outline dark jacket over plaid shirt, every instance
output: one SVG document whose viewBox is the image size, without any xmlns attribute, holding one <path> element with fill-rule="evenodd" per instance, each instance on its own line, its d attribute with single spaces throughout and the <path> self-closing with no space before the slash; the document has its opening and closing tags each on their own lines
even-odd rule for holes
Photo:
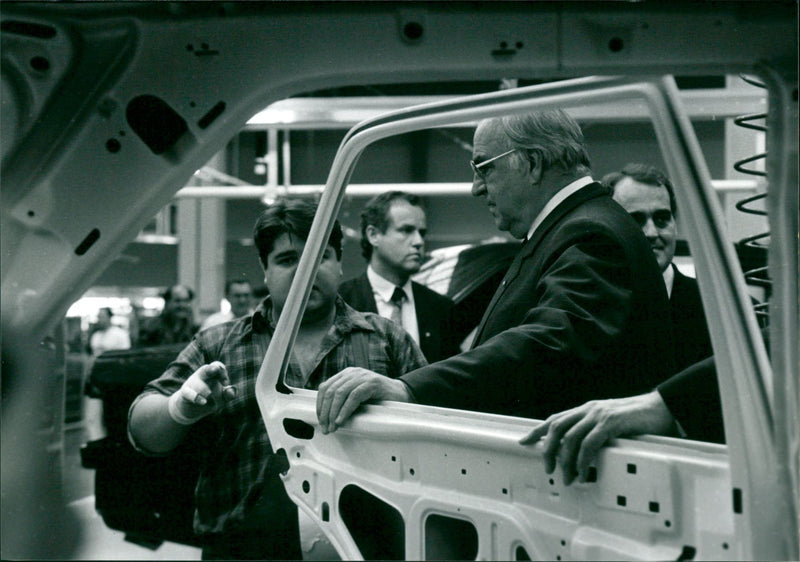
<svg viewBox="0 0 800 562">
<path fill-rule="evenodd" d="M 200 421 L 192 429 L 202 432 L 204 444 L 202 466 L 195 494 L 196 504 L 194 527 L 197 534 L 226 533 L 237 527 L 265 489 L 269 488 L 268 479 L 277 479 L 276 462 L 255 397 L 255 381 L 275 327 L 268 312 L 271 306 L 268 297 L 252 315 L 201 331 L 159 378 L 149 383 L 131 406 L 131 412 L 143 395 L 157 393 L 169 396 L 178 390 L 189 376 L 201 366 L 217 360 L 226 365 L 231 382 L 237 389 L 236 397 L 225 404 L 219 412 Z M 325 337 L 313 371 L 304 387 L 313 388 L 348 366 L 361 366 L 394 378 L 426 364 L 423 354 L 410 336 L 394 323 L 375 314 L 357 312 L 337 297 L 334 325 Z M 286 377 L 287 384 L 297 386 L 302 377 L 295 365 L 290 364 Z M 366 347 L 369 365 L 355 365 L 356 358 L 362 355 Z"/>
</svg>

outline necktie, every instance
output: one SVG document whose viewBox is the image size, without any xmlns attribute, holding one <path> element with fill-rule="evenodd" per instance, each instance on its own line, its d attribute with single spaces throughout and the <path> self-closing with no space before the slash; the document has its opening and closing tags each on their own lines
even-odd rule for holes
<svg viewBox="0 0 800 562">
<path fill-rule="evenodd" d="M 393 304 L 390 319 L 402 327 L 403 326 L 402 319 L 402 305 L 406 297 L 404 291 L 399 287 L 395 287 L 394 291 L 390 299 L 390 303 Z"/>
</svg>

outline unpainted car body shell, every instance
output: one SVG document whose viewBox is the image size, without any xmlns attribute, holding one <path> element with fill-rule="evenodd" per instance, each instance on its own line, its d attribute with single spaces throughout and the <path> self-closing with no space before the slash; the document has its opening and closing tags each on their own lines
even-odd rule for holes
<svg viewBox="0 0 800 562">
<path fill-rule="evenodd" d="M 330 200 L 321 209 L 280 326 L 288 338 L 270 348 L 259 383 L 259 401 L 272 441 L 285 451 L 292 465 L 284 480 L 291 497 L 318 522 L 343 557 L 362 555 L 338 509 L 355 486 L 402 515 L 405 558 L 447 557 L 447 537 L 457 533 L 470 548 L 454 554 L 484 558 L 668 558 L 797 559 L 798 458 L 797 9 L 795 2 L 641 3 L 42 3 L 2 2 L 2 274 L 3 348 L 14 354 L 21 407 L 3 408 L 3 457 L 7 456 L 10 431 L 33 431 L 23 406 L 40 400 L 41 363 L 29 352 L 109 263 L 188 179 L 241 129 L 249 117 L 273 101 L 301 92 L 347 84 L 525 77 L 551 80 L 588 75 L 626 75 L 630 80 L 591 83 L 616 95 L 637 82 L 654 113 L 670 174 L 679 180 L 678 205 L 698 267 L 708 271 L 699 280 L 719 367 L 728 447 L 649 437 L 615 443 L 600 456 L 597 483 L 568 487 L 544 474 L 539 449 L 518 447 L 516 439 L 538 422 L 410 405 L 369 406 L 336 434 L 303 439 L 287 431 L 284 420 L 293 419 L 314 429 L 314 392 L 282 389 L 277 382 L 319 254 L 318 244 L 337 205 L 332 190 L 346 182 L 357 155 L 384 125 L 387 133 L 410 114 L 381 118 L 354 128 L 343 145 L 329 181 Z M 766 169 L 769 183 L 771 303 L 771 357 L 767 359 L 732 251 L 722 235 L 721 217 L 691 127 L 670 91 L 669 76 L 736 73 L 756 74 L 769 89 Z M 590 91 L 582 81 L 520 94 L 551 106 L 570 105 Z M 464 99 L 467 122 L 502 108 L 500 97 L 482 109 Z M 417 115 L 424 121 L 431 113 L 428 107 Z"/>
</svg>

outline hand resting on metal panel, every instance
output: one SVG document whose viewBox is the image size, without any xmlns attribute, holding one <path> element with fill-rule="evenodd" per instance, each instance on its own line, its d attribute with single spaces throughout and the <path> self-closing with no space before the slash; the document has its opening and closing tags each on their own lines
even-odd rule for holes
<svg viewBox="0 0 800 562">
<path fill-rule="evenodd" d="M 546 472 L 550 474 L 555 470 L 556 462 L 560 460 L 565 484 L 570 485 L 577 476 L 580 482 L 586 482 L 591 463 L 599 450 L 613 438 L 644 434 L 669 434 L 675 429 L 675 420 L 657 390 L 646 394 L 625 398 L 591 401 L 572 409 L 552 415 L 520 441 L 521 444 L 533 444 L 543 438 L 545 466 Z"/>
<path fill-rule="evenodd" d="M 363 402 L 386 400 L 405 402 L 411 402 L 410 395 L 404 383 L 399 380 L 390 378 L 366 369 L 357 367 L 348 367 L 320 385 L 318 391 L 316 407 L 317 414 L 322 431 L 326 434 L 334 431 L 348 419 Z"/>
</svg>

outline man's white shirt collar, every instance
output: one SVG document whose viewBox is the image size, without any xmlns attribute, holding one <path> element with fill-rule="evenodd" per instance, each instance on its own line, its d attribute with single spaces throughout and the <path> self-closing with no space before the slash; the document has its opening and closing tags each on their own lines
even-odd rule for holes
<svg viewBox="0 0 800 562">
<path fill-rule="evenodd" d="M 390 319 L 395 305 L 390 302 L 396 285 L 377 274 L 371 266 L 367 267 L 367 276 L 372 288 L 378 314 Z M 409 279 L 401 288 L 404 292 L 406 297 L 401 306 L 401 315 L 404 329 L 411 335 L 415 342 L 420 343 L 420 335 L 411 280 Z"/>
<path fill-rule="evenodd" d="M 671 298 L 671 294 L 673 289 L 675 276 L 675 272 L 673 268 L 674 267 L 671 262 L 667 267 L 662 273 L 666 288 L 668 296 L 668 298 Z"/>
<path fill-rule="evenodd" d="M 371 266 L 367 266 L 367 276 L 373 289 L 373 293 L 377 294 L 384 302 L 389 303 L 394 292 L 396 285 L 379 275 Z M 410 279 L 400 288 L 405 292 L 407 301 L 413 302 L 413 294 L 411 286 L 411 281 Z"/>
<path fill-rule="evenodd" d="M 591 176 L 585 176 L 572 182 L 557 192 L 547 203 L 542 210 L 537 216 L 528 232 L 526 240 L 530 240 L 538 227 L 542 224 L 549 214 L 560 204 L 570 196 L 586 186 L 594 182 Z"/>
</svg>

